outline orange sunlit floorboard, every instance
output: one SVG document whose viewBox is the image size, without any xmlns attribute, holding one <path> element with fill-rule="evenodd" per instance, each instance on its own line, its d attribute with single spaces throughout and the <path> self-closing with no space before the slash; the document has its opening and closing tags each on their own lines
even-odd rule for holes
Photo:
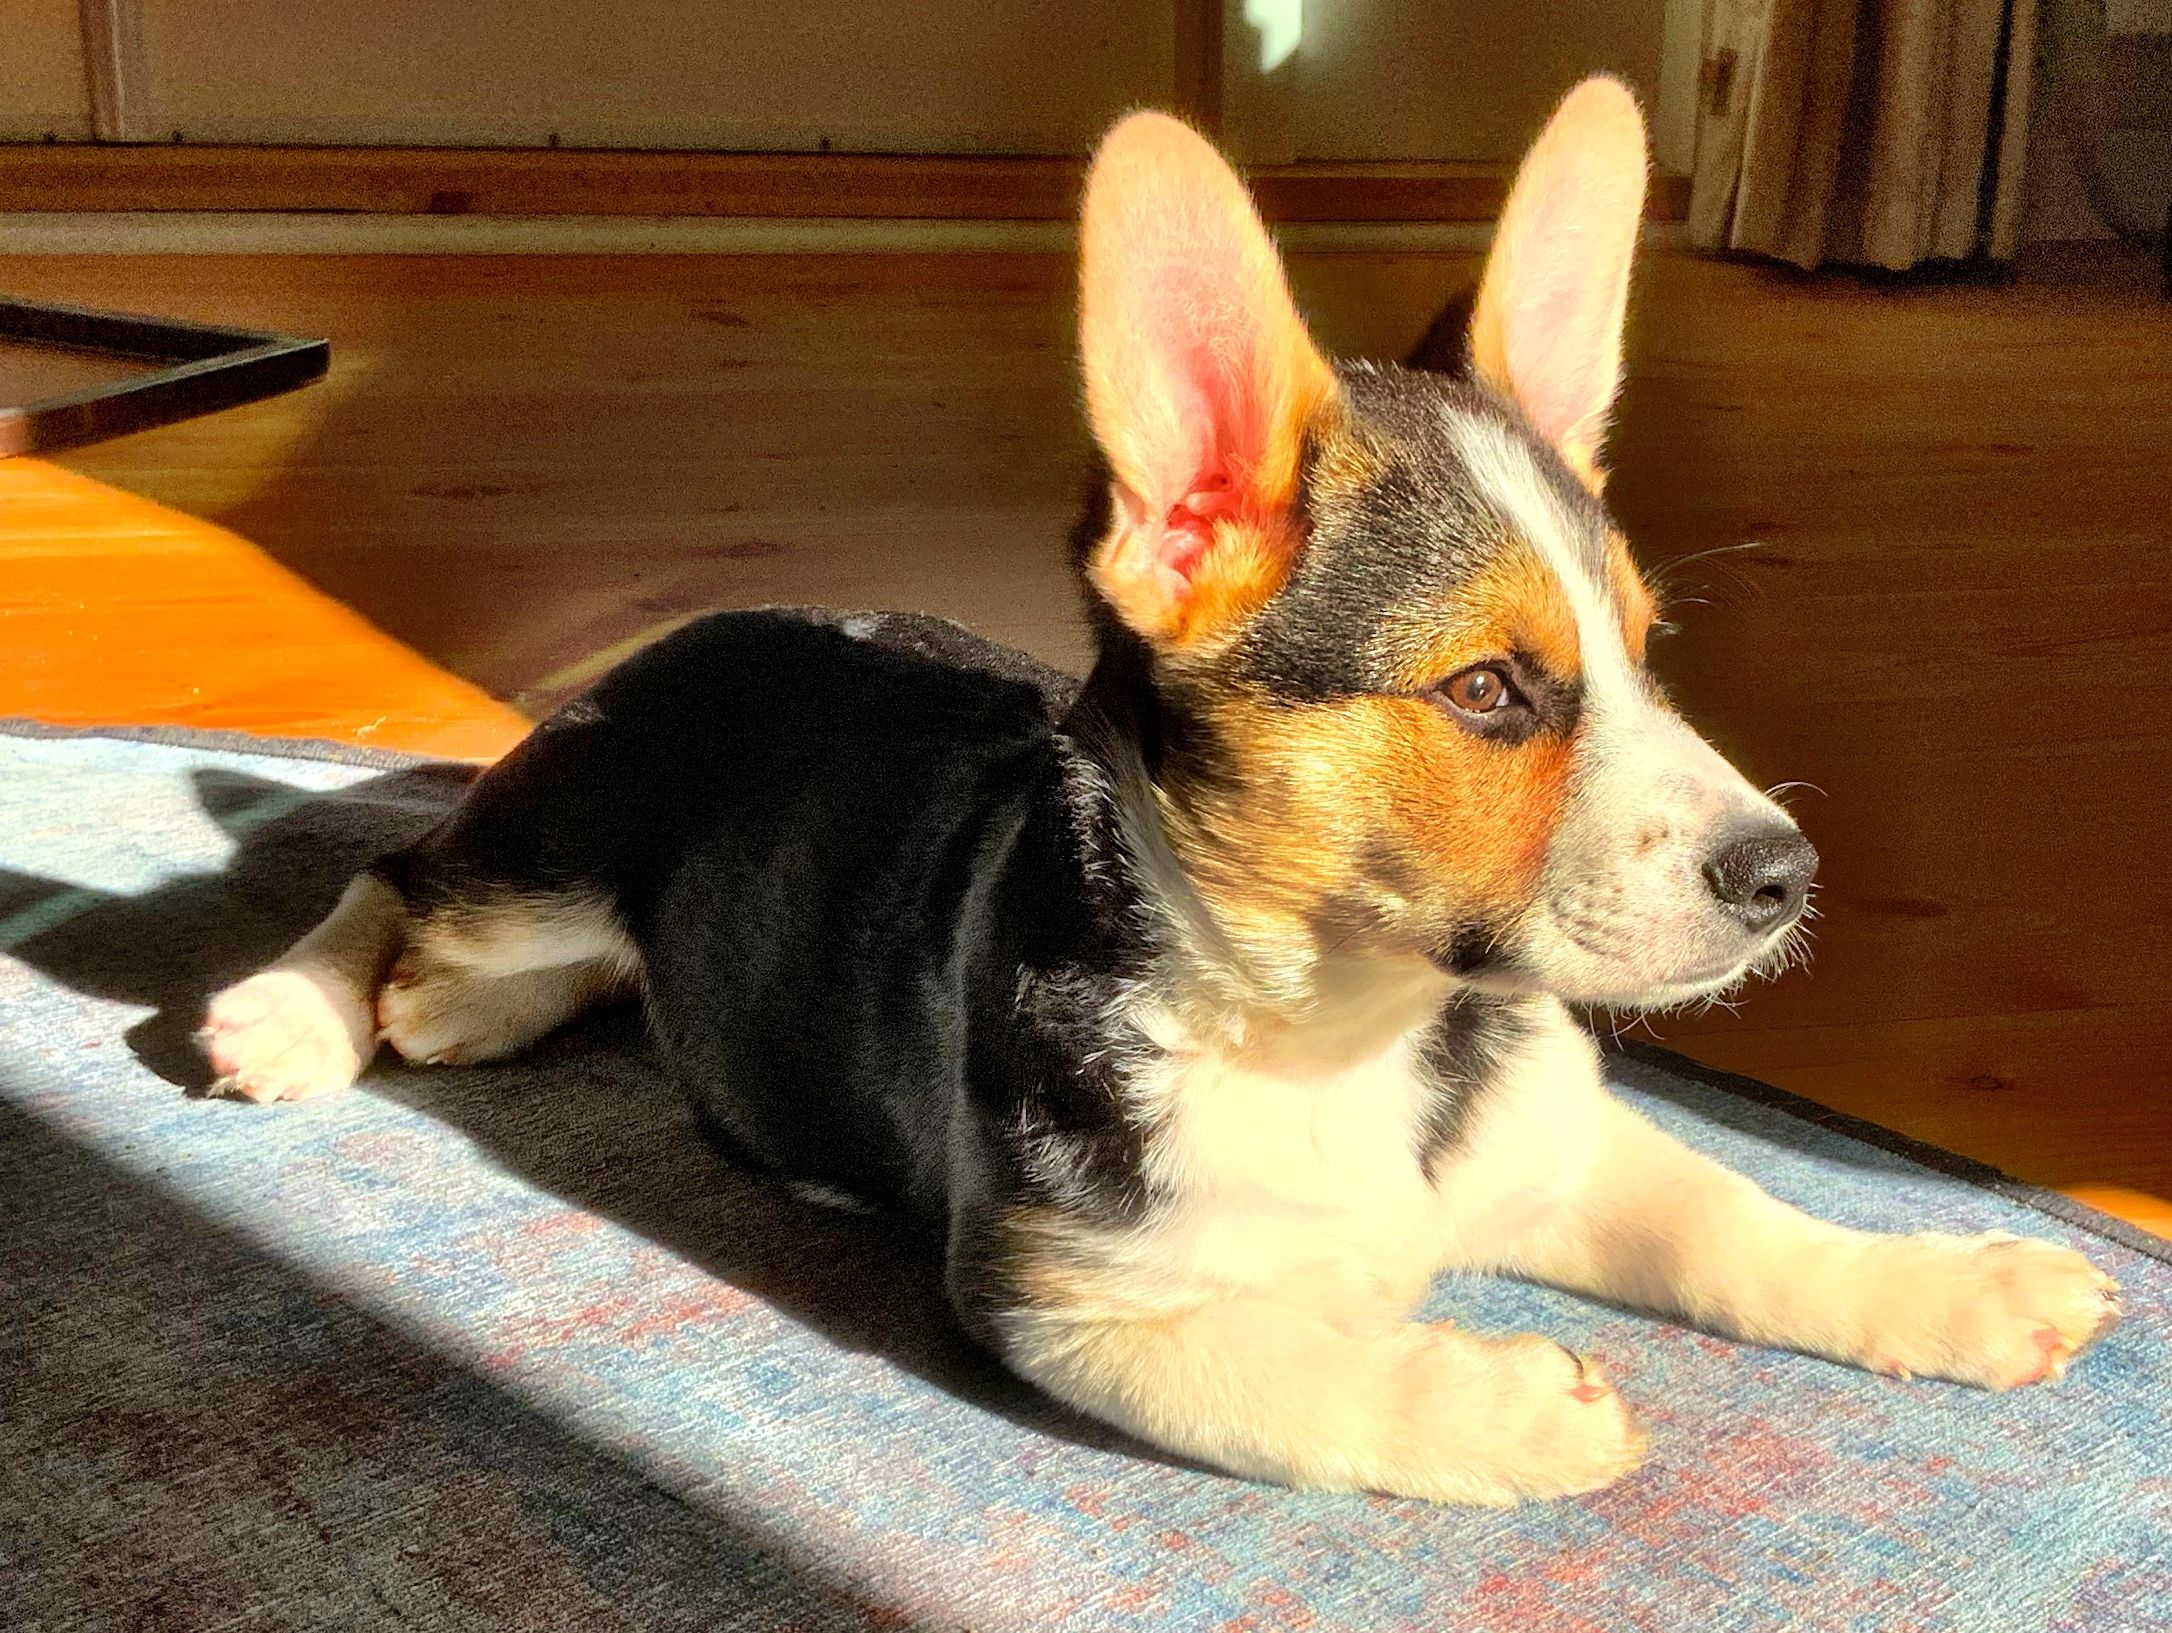
<svg viewBox="0 0 2172 1633">
<path fill-rule="evenodd" d="M 526 733 L 528 721 L 475 686 L 443 670 L 318 591 L 233 533 L 40 460 L 0 460 L 0 715 L 63 725 L 172 725 L 338 742 L 469 760 L 495 759 Z"/>
</svg>

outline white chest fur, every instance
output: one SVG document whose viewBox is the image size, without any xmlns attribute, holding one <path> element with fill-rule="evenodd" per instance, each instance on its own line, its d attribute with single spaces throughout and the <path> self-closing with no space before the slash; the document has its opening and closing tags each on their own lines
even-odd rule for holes
<svg viewBox="0 0 2172 1633">
<path fill-rule="evenodd" d="M 1371 1049 L 1312 1051 L 1219 1048 L 1193 1041 L 1171 1025 L 1156 1027 L 1164 1051 L 1132 1083 L 1153 1128 L 1145 1159 L 1151 1188 L 1164 1202 L 1152 1227 L 1129 1238 L 1121 1255 L 1174 1298 L 1242 1293 L 1350 1308 L 1413 1303 L 1444 1264 L 1484 1265 L 1504 1242 L 1546 1218 L 1587 1160 L 1580 1101 L 1599 1087 L 1591 1044 L 1565 1013 L 1498 1063 L 1476 1099 L 1465 1135 L 1429 1180 L 1421 1160 L 1424 1133 L 1442 1089 L 1419 1057 L 1420 1026 L 1391 1035 Z"/>
<path fill-rule="evenodd" d="M 1153 1130 L 1144 1160 L 1151 1190 L 1165 1202 L 1132 1249 L 1152 1259 L 1156 1279 L 1215 1295 L 1247 1290 L 1279 1295 L 1302 1286 L 1308 1299 L 1347 1294 L 1373 1299 L 1389 1288 L 1421 1288 L 1437 1262 L 1437 1201 L 1420 1163 L 1420 1135 L 1433 1090 L 1417 1057 L 1414 1034 L 1388 1036 L 1375 1047 L 1323 1059 L 1316 1053 L 1214 1046 L 1157 1026 L 1165 1051 L 1131 1084 Z"/>
</svg>

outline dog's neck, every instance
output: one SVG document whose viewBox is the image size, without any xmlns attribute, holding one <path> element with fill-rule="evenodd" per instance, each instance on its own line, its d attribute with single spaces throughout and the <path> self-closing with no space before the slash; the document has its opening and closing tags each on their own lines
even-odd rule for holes
<svg viewBox="0 0 2172 1633">
<path fill-rule="evenodd" d="M 1170 716 L 1142 646 L 1120 638 L 1108 641 L 1063 724 L 1064 735 L 1093 768 L 1101 792 L 1088 845 L 1122 859 L 1119 889 L 1143 922 L 1162 999 L 1196 1038 L 1319 1068 L 1374 1056 L 1431 1023 L 1457 986 L 1421 957 L 1324 944 L 1312 926 L 1235 911 L 1206 885 L 1185 838 L 1198 827 L 1187 819 L 1182 785 L 1168 774 L 1170 734 L 1185 728 Z"/>
</svg>

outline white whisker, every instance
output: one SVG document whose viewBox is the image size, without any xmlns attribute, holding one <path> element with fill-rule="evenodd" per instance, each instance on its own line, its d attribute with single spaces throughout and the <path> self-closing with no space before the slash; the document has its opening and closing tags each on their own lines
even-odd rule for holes
<svg viewBox="0 0 2172 1633">
<path fill-rule="evenodd" d="M 1764 796 L 1786 806 L 1788 802 L 1781 797 L 1785 794 L 1795 790 L 1807 790 L 1817 794 L 1821 797 L 1829 797 L 1826 790 L 1816 784 L 1799 780 L 1781 782 L 1764 790 Z"/>
</svg>

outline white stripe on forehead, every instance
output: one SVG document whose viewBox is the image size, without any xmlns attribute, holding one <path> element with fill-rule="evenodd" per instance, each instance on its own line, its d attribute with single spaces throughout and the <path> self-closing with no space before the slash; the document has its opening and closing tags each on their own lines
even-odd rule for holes
<svg viewBox="0 0 2172 1633">
<path fill-rule="evenodd" d="M 1587 692 L 1639 692 L 1609 587 L 1591 568 L 1592 553 L 1584 547 L 1588 526 L 1565 506 L 1552 478 L 1540 468 L 1535 453 L 1524 440 L 1499 422 L 1450 409 L 1446 415 L 1451 437 L 1471 481 L 1472 492 L 1519 538 L 1528 543 L 1552 569 L 1574 612 L 1579 639 L 1580 661 Z"/>
</svg>

